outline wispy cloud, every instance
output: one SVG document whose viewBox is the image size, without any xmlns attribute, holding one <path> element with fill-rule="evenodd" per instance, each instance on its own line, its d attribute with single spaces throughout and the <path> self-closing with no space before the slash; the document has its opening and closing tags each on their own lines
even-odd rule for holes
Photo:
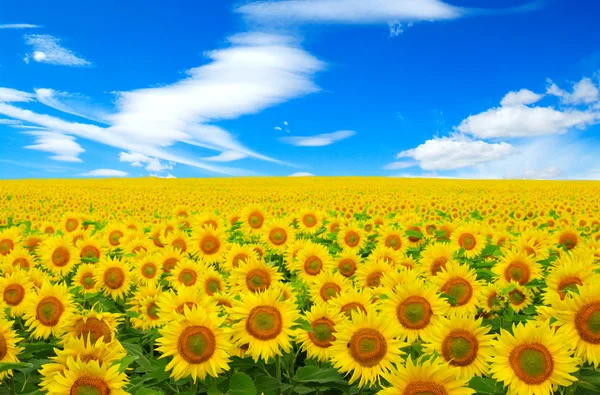
<svg viewBox="0 0 600 395">
<path fill-rule="evenodd" d="M 246 154 L 234 151 L 225 151 L 216 156 L 201 158 L 206 161 L 221 162 L 228 162 L 240 160 L 249 157 Z"/>
<path fill-rule="evenodd" d="M 34 98 L 33 94 L 13 89 L 9 88 L 0 87 L 0 103 L 15 102 L 26 102 L 30 101 Z"/>
<path fill-rule="evenodd" d="M 78 56 L 72 51 L 61 46 L 58 38 L 48 35 L 30 34 L 32 35 L 25 35 L 25 42 L 32 47 L 33 52 L 26 55 L 24 60 L 27 64 L 32 60 L 36 62 L 56 65 L 60 65 L 78 67 L 89 66 L 92 64 L 84 59 Z"/>
<path fill-rule="evenodd" d="M 127 177 L 129 174 L 126 172 L 118 170 L 110 169 L 94 169 L 96 170 L 87 171 L 89 172 L 80 173 L 81 176 L 90 177 Z"/>
<path fill-rule="evenodd" d="M 86 151 L 76 142 L 74 137 L 51 131 L 37 131 L 33 132 L 25 132 L 25 134 L 31 135 L 36 137 L 35 144 L 26 146 L 23 148 L 47 152 L 55 154 L 49 158 L 56 161 L 69 162 L 82 162 L 78 155 Z"/>
<path fill-rule="evenodd" d="M 295 172 L 297 173 L 290 174 L 289 177 L 308 177 L 315 176 L 315 174 L 307 172 Z"/>
<path fill-rule="evenodd" d="M 47 106 L 62 112 L 101 123 L 106 123 L 106 118 L 108 117 L 108 113 L 102 109 L 89 103 L 89 98 L 78 94 L 74 94 L 66 92 L 57 91 L 53 89 L 45 88 L 35 89 L 35 97 L 37 101 Z"/>
<path fill-rule="evenodd" d="M 385 170 L 397 170 L 404 169 L 416 166 L 418 165 L 418 163 L 414 161 L 398 161 L 396 162 L 392 162 L 383 166 L 384 171 Z"/>
<path fill-rule="evenodd" d="M 355 135 L 356 131 L 344 130 L 342 131 L 338 131 L 331 133 L 323 134 L 312 136 L 297 136 L 283 137 L 278 139 L 285 143 L 297 146 L 310 147 L 317 147 L 330 145 L 336 142 L 346 139 Z"/>
<path fill-rule="evenodd" d="M 39 28 L 42 26 L 31 24 L 0 24 L 0 29 L 26 29 Z"/>
</svg>

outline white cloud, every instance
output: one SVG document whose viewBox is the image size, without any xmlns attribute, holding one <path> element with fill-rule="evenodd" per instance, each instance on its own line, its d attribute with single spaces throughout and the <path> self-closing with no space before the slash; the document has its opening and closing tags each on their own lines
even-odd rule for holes
<svg viewBox="0 0 600 395">
<path fill-rule="evenodd" d="M 50 159 L 67 162 L 82 162 L 78 155 L 86 151 L 75 141 L 73 137 L 56 132 L 50 131 L 37 131 L 35 132 L 25 132 L 25 134 L 31 135 L 36 137 L 35 144 L 26 146 L 23 148 L 47 152 L 54 154 Z"/>
<path fill-rule="evenodd" d="M 137 167 L 141 167 L 145 165 L 145 169 L 150 172 L 155 172 L 159 173 L 165 170 L 170 170 L 174 167 L 172 163 L 166 164 L 162 163 L 159 159 L 152 157 L 136 152 L 121 152 L 119 155 L 120 162 L 124 162 L 131 163 L 132 166 Z"/>
<path fill-rule="evenodd" d="M 297 146 L 313 147 L 330 145 L 334 143 L 348 138 L 354 136 L 356 132 L 348 130 L 341 131 L 337 131 L 332 133 L 323 134 L 312 136 L 297 136 L 283 137 L 279 139 L 281 141 L 285 143 Z"/>
<path fill-rule="evenodd" d="M 542 99 L 545 96 L 542 94 L 537 94 L 527 89 L 522 89 L 518 91 L 510 91 L 502 100 L 500 105 L 505 106 L 526 105 L 535 103 Z"/>
<path fill-rule="evenodd" d="M 409 168 L 417 165 L 417 163 L 412 161 L 396 161 L 398 162 L 393 162 L 385 165 L 382 169 L 389 170 L 397 170 Z"/>
<path fill-rule="evenodd" d="M 27 102 L 32 100 L 34 96 L 32 94 L 25 92 L 9 88 L 0 87 L 0 103 L 7 102 Z"/>
<path fill-rule="evenodd" d="M 234 151 L 225 151 L 216 156 L 203 158 L 201 159 L 207 161 L 222 162 L 229 162 L 238 160 L 243 159 L 248 157 L 246 154 Z"/>
<path fill-rule="evenodd" d="M 479 114 L 470 116 L 461 122 L 457 128 L 460 132 L 481 138 L 518 137 L 537 136 L 566 133 L 570 128 L 578 128 L 582 129 L 599 121 L 600 114 L 589 110 L 583 111 L 571 109 L 560 111 L 550 107 L 530 107 L 523 105 L 513 105 L 515 106 L 493 108 Z"/>
<path fill-rule="evenodd" d="M 60 40 L 50 35 L 45 35 L 34 34 L 30 35 L 25 35 L 25 42 L 32 47 L 33 53 L 28 54 L 24 59 L 27 64 L 32 59 L 37 62 L 56 65 L 75 66 L 80 67 L 85 66 L 89 66 L 91 63 L 84 59 L 79 57 L 69 49 L 63 48 L 60 44 Z"/>
<path fill-rule="evenodd" d="M 307 172 L 295 172 L 297 173 L 290 174 L 289 177 L 308 177 L 315 176 L 314 174 Z"/>
<path fill-rule="evenodd" d="M 531 169 L 525 170 L 522 174 L 518 174 L 513 177 L 510 175 L 505 176 L 505 178 L 513 178 L 536 179 L 540 180 L 551 179 L 557 179 L 563 175 L 563 171 L 559 168 L 555 166 L 551 166 L 541 169 Z"/>
<path fill-rule="evenodd" d="M 0 119 L 0 125 L 8 125 L 12 126 L 21 125 L 21 122 L 16 120 L 1 118 Z"/>
<path fill-rule="evenodd" d="M 38 102 L 62 112 L 103 123 L 107 117 L 107 113 L 100 109 L 86 103 L 89 99 L 81 95 L 58 91 L 46 88 L 35 89 L 35 96 Z"/>
<path fill-rule="evenodd" d="M 547 94 L 556 96 L 560 98 L 562 103 L 569 105 L 588 104 L 594 103 L 600 99 L 600 91 L 590 78 L 585 77 L 573 85 L 573 91 L 570 93 L 560 88 L 550 80 L 548 80 L 549 85 L 547 88 Z"/>
<path fill-rule="evenodd" d="M 0 24 L 0 29 L 20 29 L 37 28 L 42 27 L 37 25 L 31 24 Z"/>
<path fill-rule="evenodd" d="M 273 128 L 276 130 L 281 131 L 282 129 L 283 128 L 277 126 Z"/>
<path fill-rule="evenodd" d="M 128 173 L 127 172 L 111 169 L 97 169 L 87 172 L 79 174 L 82 176 L 93 177 L 127 177 Z"/>
<path fill-rule="evenodd" d="M 424 143 L 413 149 L 401 152 L 395 157 L 400 158 L 411 158 L 417 161 L 422 169 L 427 170 L 448 170 L 464 168 L 487 162 L 496 161 L 515 154 L 519 152 L 516 148 L 506 142 L 492 144 L 481 141 L 473 141 L 460 136 L 455 136 L 448 138 L 435 138 Z"/>
<path fill-rule="evenodd" d="M 156 174 L 150 174 L 150 176 L 154 178 L 167 179 L 176 179 L 177 177 L 169 173 L 170 174 L 166 174 L 168 175 L 163 176 Z"/>
<path fill-rule="evenodd" d="M 330 23 L 353 24 L 383 24 L 389 21 L 423 21 L 444 20 L 458 18 L 463 14 L 463 10 L 438 0 L 347 0 L 285 0 L 283 1 L 259 1 L 250 3 L 237 8 L 236 11 L 253 18 L 266 21 L 300 23 Z"/>
</svg>

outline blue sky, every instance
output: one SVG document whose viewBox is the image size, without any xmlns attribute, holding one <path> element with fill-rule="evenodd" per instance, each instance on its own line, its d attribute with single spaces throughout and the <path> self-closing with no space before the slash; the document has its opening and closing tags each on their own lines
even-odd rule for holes
<svg viewBox="0 0 600 395">
<path fill-rule="evenodd" d="M 313 0 L 176 2 L 106 0 L 102 2 L 20 0 L 1 4 L 0 22 L 0 178 L 105 177 L 109 176 L 214 177 L 245 175 L 363 175 L 415 177 L 599 179 L 600 119 L 600 23 L 600 1 L 454 0 Z"/>
</svg>

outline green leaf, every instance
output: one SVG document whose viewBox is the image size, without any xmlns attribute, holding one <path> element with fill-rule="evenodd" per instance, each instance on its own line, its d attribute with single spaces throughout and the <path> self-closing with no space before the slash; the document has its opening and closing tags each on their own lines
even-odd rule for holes
<svg viewBox="0 0 600 395">
<path fill-rule="evenodd" d="M 129 356 L 134 357 L 136 362 L 145 370 L 148 371 L 153 370 L 152 363 L 146 357 L 140 345 L 124 342 L 122 342 L 122 346 L 127 350 Z"/>
<path fill-rule="evenodd" d="M 346 382 L 337 370 L 333 368 L 321 368 L 314 366 L 305 366 L 297 369 L 296 374 L 292 379 L 294 382 L 301 383 L 321 383 Z"/>
<path fill-rule="evenodd" d="M 135 395 L 164 395 L 164 392 L 152 389 L 146 388 L 140 388 L 140 389 L 136 391 Z"/>
<path fill-rule="evenodd" d="M 444 293 L 443 293 L 439 295 L 440 297 L 441 298 L 447 300 L 450 305 L 455 306 L 457 305 L 457 300 L 454 296 Z"/>
<path fill-rule="evenodd" d="M 480 377 L 474 377 L 469 383 L 469 387 L 476 390 L 478 394 L 495 394 L 496 381 L 492 379 Z"/>
<path fill-rule="evenodd" d="M 406 230 L 405 233 L 406 236 L 411 237 L 412 237 L 420 239 L 424 236 L 423 235 L 421 232 L 413 230 Z"/>
<path fill-rule="evenodd" d="M 28 369 L 33 368 L 34 365 L 30 363 L 16 362 L 0 362 L 0 373 L 9 370 L 17 370 Z"/>
<path fill-rule="evenodd" d="M 236 373 L 229 379 L 229 389 L 227 392 L 228 395 L 257 395 L 257 390 L 253 381 L 251 377 L 244 373 Z"/>
</svg>

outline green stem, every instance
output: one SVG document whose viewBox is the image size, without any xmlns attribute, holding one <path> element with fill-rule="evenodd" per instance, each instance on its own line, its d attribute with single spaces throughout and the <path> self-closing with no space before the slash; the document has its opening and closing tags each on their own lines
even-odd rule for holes
<svg viewBox="0 0 600 395">
<path fill-rule="evenodd" d="M 11 395 L 15 395 L 16 393 L 15 385 L 14 376 L 11 376 L 10 381 L 10 393 Z"/>
<path fill-rule="evenodd" d="M 276 372 L 276 377 L 279 383 L 281 384 L 281 358 L 278 354 L 275 358 Z M 278 388 L 277 393 L 279 394 L 277 395 L 281 395 L 281 388 Z"/>
<path fill-rule="evenodd" d="M 192 394 L 198 394 L 198 383 L 196 381 L 192 381 Z"/>
</svg>

